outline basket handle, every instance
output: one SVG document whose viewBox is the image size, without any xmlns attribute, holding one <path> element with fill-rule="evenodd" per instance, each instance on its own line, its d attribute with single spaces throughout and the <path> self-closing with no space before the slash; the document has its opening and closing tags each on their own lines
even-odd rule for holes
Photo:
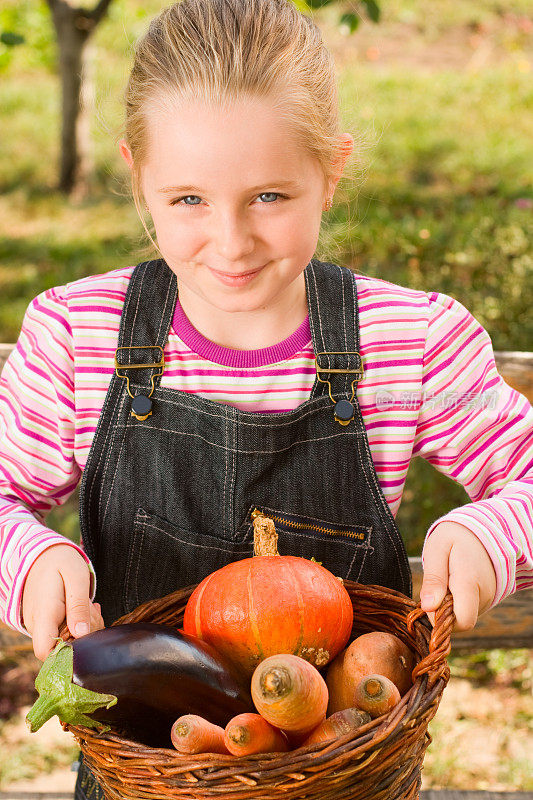
<svg viewBox="0 0 533 800">
<path fill-rule="evenodd" d="M 448 590 L 441 604 L 435 612 L 435 622 L 430 637 L 428 654 L 414 668 L 412 674 L 413 681 L 421 675 L 428 674 L 428 681 L 431 686 L 440 678 L 447 674 L 449 669 L 446 660 L 451 650 L 451 635 L 456 616 L 453 611 L 453 598 L 451 592 Z M 412 634 L 414 623 L 426 613 L 419 604 L 407 615 L 407 629 Z"/>
</svg>

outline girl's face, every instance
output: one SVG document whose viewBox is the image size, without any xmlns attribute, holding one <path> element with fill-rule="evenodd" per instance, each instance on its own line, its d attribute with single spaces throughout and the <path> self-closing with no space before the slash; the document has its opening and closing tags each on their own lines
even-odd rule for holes
<svg viewBox="0 0 533 800">
<path fill-rule="evenodd" d="M 280 310 L 294 308 L 296 293 L 305 296 L 302 271 L 315 253 L 324 201 L 335 188 L 326 189 L 319 165 L 296 140 L 289 127 L 265 100 L 238 101 L 224 110 L 214 109 L 199 101 L 187 103 L 168 110 L 152 110 L 148 119 L 150 135 L 148 158 L 141 171 L 141 187 L 154 224 L 159 248 L 169 266 L 177 276 L 181 301 L 185 309 L 194 304 L 196 312 L 192 321 L 198 325 L 203 317 L 222 312 L 253 312 L 278 306 Z M 120 150 L 131 168 L 131 154 L 123 140 Z"/>
</svg>

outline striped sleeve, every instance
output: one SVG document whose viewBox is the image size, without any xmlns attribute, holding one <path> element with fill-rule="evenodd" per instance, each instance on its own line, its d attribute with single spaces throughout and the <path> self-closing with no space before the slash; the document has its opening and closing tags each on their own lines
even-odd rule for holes
<svg viewBox="0 0 533 800">
<path fill-rule="evenodd" d="M 490 339 L 485 330 L 460 303 L 443 294 L 433 293 L 429 295 L 430 304 L 429 325 L 423 365 L 423 393 L 412 455 L 422 455 L 440 471 L 464 486 L 472 502 L 454 510 L 433 523 L 426 536 L 426 542 L 440 522 L 450 521 L 462 524 L 474 533 L 485 547 L 494 565 L 497 581 L 495 605 L 512 592 L 533 585 L 533 409 L 525 397 L 507 385 L 497 371 Z"/>
<path fill-rule="evenodd" d="M 43 292 L 31 302 L 26 312 L 17 344 L 5 365 L 0 378 L 0 618 L 8 625 L 26 634 L 21 617 L 21 602 L 25 578 L 37 557 L 47 548 L 56 544 L 68 544 L 77 549 L 87 562 L 92 575 L 92 597 L 95 589 L 94 571 L 82 549 L 64 537 L 44 526 L 45 515 L 55 506 L 63 504 L 75 489 L 80 477 L 80 470 L 74 459 L 74 427 L 75 407 L 73 385 L 73 365 L 72 338 L 66 302 L 60 287 Z"/>
</svg>

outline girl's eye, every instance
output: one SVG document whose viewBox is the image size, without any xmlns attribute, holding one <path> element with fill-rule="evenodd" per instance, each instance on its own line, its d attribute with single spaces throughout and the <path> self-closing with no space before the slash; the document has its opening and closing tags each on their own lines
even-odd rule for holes
<svg viewBox="0 0 533 800">
<path fill-rule="evenodd" d="M 180 204 L 184 205 L 193 206 L 198 205 L 202 202 L 200 197 L 192 195 L 188 195 L 171 201 L 170 205 L 172 206 Z M 272 201 L 272 199 L 260 204 L 272 204 L 277 198 L 281 198 L 285 199 L 285 196 L 278 193 L 272 192 L 265 192 L 258 196 L 261 197 L 267 197 L 274 198 Z M 185 202 L 191 200 L 196 200 L 200 202 Z"/>
<path fill-rule="evenodd" d="M 273 192 L 265 192 L 258 196 L 261 197 L 268 197 L 268 196 L 276 198 L 281 196 L 277 193 Z M 266 202 L 270 202 L 272 201 L 268 201 Z"/>
<path fill-rule="evenodd" d="M 190 196 L 185 196 L 172 201 L 171 205 L 181 204 L 181 200 L 182 201 L 193 199 L 200 200 L 199 196 L 195 196 L 189 195 Z M 185 205 L 198 205 L 198 203 L 182 203 Z"/>
</svg>

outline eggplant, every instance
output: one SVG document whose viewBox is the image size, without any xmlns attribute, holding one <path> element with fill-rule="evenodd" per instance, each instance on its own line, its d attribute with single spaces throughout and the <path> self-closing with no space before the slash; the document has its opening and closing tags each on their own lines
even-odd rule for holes
<svg viewBox="0 0 533 800">
<path fill-rule="evenodd" d="M 212 646 L 197 638 L 167 626 L 151 623 L 132 623 L 101 629 L 69 642 L 60 641 L 44 662 L 36 678 L 35 685 L 40 695 L 25 718 L 32 733 L 56 713 L 62 722 L 113 731 L 151 747 L 172 747 L 171 728 L 176 719 L 183 714 L 197 714 L 222 727 L 235 715 L 253 710 L 249 688 Z"/>
</svg>

